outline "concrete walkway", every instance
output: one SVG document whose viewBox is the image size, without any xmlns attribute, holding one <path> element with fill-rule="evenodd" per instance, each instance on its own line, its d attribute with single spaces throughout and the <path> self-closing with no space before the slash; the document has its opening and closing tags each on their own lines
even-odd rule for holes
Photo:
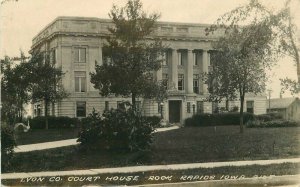
<svg viewBox="0 0 300 187">
<path fill-rule="evenodd" d="M 61 147 L 75 145 L 80 143 L 78 141 L 77 143 L 77 138 L 73 139 L 72 139 L 57 141 L 49 142 L 33 144 L 23 145 L 18 146 L 13 150 L 17 153 L 23 152 L 27 152 L 41 150 L 56 148 Z M 156 129 L 155 132 L 161 132 L 168 131 L 180 128 L 177 126 L 170 126 L 172 127 L 160 128 Z"/>
<path fill-rule="evenodd" d="M 94 169 L 82 170 L 60 171 L 35 172 L 23 173 L 7 173 L 1 174 L 1 179 L 16 179 L 30 177 L 49 177 L 54 176 L 87 175 L 93 175 L 109 173 L 125 173 L 144 172 L 148 171 L 167 170 L 183 170 L 187 169 L 206 168 L 210 168 L 228 166 L 238 166 L 255 165 L 253 164 L 262 165 L 276 164 L 285 163 L 300 163 L 300 158 L 291 158 L 289 159 L 263 160 L 243 161 L 216 162 L 206 163 L 195 163 L 181 164 L 163 165 L 141 166 L 122 167 L 114 168 L 108 168 Z"/>
</svg>

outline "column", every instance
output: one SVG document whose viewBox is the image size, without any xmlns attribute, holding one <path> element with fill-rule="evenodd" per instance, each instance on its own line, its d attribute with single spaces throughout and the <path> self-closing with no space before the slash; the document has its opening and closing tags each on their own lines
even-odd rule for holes
<svg viewBox="0 0 300 187">
<path fill-rule="evenodd" d="M 175 88 L 171 88 L 177 90 L 178 88 L 178 56 L 177 49 L 172 49 L 172 62 L 170 63 L 171 65 L 171 70 L 170 79 L 171 77 L 170 81 L 171 81 L 169 85 Z"/>
<path fill-rule="evenodd" d="M 202 57 L 202 65 L 203 73 L 208 73 L 208 64 L 209 66 L 208 62 L 209 64 L 208 59 L 208 52 L 207 50 L 203 50 Z M 203 84 L 203 93 L 204 95 L 208 93 L 208 85 L 204 83 Z"/>
<path fill-rule="evenodd" d="M 186 82 L 185 80 L 186 86 L 186 93 L 190 94 L 193 93 L 193 68 L 194 58 L 192 50 L 188 50 L 187 59 L 187 63 L 185 69 L 186 74 L 185 76 Z"/>
</svg>

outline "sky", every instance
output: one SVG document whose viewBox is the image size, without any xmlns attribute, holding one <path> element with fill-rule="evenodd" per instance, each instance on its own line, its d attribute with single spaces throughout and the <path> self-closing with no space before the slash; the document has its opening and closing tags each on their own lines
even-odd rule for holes
<svg viewBox="0 0 300 187">
<path fill-rule="evenodd" d="M 12 0 L 8 1 L 0 5 L 0 59 L 7 55 L 11 57 L 19 56 L 22 49 L 27 55 L 32 43 L 32 38 L 48 24 L 59 16 L 71 16 L 109 18 L 108 14 L 113 4 L 123 6 L 128 0 L 19 0 L 16 2 Z M 193 23 L 204 23 L 211 24 L 223 14 L 247 2 L 247 0 L 142 0 L 143 7 L 146 12 L 156 12 L 161 14 L 160 21 L 182 22 Z M 271 98 L 278 98 L 280 91 L 280 83 L 279 78 L 289 77 L 296 80 L 296 69 L 293 62 L 290 58 L 284 58 L 279 61 L 277 66 L 273 67 L 272 71 L 268 72 L 270 77 L 267 83 L 267 88 L 273 90 L 271 94 Z M 293 0 L 292 13 L 295 18 L 295 22 L 300 31 L 300 0 Z M 284 0 L 261 0 L 263 4 L 267 5 L 271 9 L 275 11 L 279 8 L 283 6 Z M 291 97 L 290 93 L 285 93 L 282 97 Z"/>
</svg>

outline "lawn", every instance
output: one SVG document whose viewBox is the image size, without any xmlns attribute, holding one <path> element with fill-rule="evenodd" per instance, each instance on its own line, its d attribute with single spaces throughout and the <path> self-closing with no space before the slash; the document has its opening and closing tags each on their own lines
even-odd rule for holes
<svg viewBox="0 0 300 187">
<path fill-rule="evenodd" d="M 239 134 L 239 126 L 218 126 L 215 132 L 214 127 L 192 127 L 157 133 L 154 136 L 154 140 L 151 151 L 147 152 L 133 153 L 129 153 L 121 151 L 111 152 L 100 151 L 96 152 L 83 151 L 76 146 L 63 147 L 55 149 L 16 154 L 12 163 L 13 165 L 8 172 L 41 171 L 69 170 L 78 169 L 116 167 L 122 166 L 137 165 L 169 164 L 182 163 L 205 162 L 221 161 L 242 160 L 270 159 L 299 157 L 300 153 L 300 139 L 299 135 L 300 131 L 300 127 L 278 128 L 257 128 L 245 129 L 244 134 Z"/>
<path fill-rule="evenodd" d="M 16 133 L 15 136 L 17 144 L 18 145 L 32 144 L 39 143 L 47 142 L 52 141 L 56 141 L 68 139 L 77 138 L 78 136 L 78 128 L 72 128 L 70 129 L 47 129 L 49 130 L 41 129 L 32 129 L 28 132 L 27 133 L 21 132 Z"/>
</svg>

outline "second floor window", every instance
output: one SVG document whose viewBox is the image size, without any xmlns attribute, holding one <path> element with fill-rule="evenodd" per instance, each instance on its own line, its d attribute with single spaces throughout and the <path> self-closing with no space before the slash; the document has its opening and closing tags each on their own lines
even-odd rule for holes
<svg viewBox="0 0 300 187">
<path fill-rule="evenodd" d="M 86 73 L 84 72 L 75 72 L 75 92 L 86 92 Z"/>
<path fill-rule="evenodd" d="M 193 92 L 198 94 L 199 92 L 199 76 L 196 74 L 194 74 L 193 77 Z"/>
<path fill-rule="evenodd" d="M 86 48 L 79 47 L 75 47 L 74 50 L 74 61 L 80 63 L 85 63 L 86 61 Z"/>
<path fill-rule="evenodd" d="M 178 90 L 184 90 L 184 75 L 182 74 L 178 74 Z"/>
<path fill-rule="evenodd" d="M 167 52 L 163 52 L 162 59 L 162 64 L 163 66 L 167 66 L 168 62 L 167 64 L 168 60 L 168 52 L 166 51 Z"/>
</svg>

